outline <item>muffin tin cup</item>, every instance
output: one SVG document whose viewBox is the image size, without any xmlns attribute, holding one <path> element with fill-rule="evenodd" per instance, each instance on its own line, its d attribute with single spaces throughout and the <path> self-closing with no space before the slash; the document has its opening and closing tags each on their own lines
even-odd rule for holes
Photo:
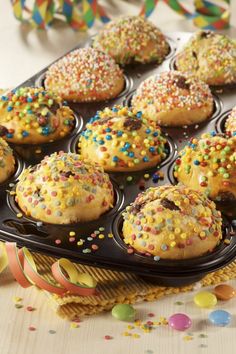
<svg viewBox="0 0 236 354">
<path fill-rule="evenodd" d="M 213 102 L 214 106 L 213 113 L 204 121 L 198 124 L 199 125 L 204 124 L 210 120 L 214 119 L 219 116 L 222 111 L 222 108 L 223 104 L 221 99 L 215 94 L 213 94 Z M 133 90 L 130 94 L 126 96 L 125 100 L 123 101 L 123 105 L 125 106 L 132 107 L 132 99 L 134 95 L 136 90 Z M 173 128 L 176 129 L 183 129 L 183 126 L 177 126 Z M 191 128 L 191 127 L 196 125 L 196 123 L 189 126 L 187 126 Z"/>
<path fill-rule="evenodd" d="M 166 35 L 166 38 L 165 38 L 169 46 L 169 51 L 165 58 L 165 60 L 172 58 L 174 56 L 177 49 L 178 44 L 176 39 L 170 36 Z M 136 69 L 136 70 L 141 68 L 141 70 L 146 69 L 148 65 L 152 65 L 151 66 L 155 65 L 155 63 L 150 63 L 144 64 L 137 62 L 133 62 L 127 65 L 119 65 L 125 69 L 128 67 L 130 69 Z M 85 45 L 85 47 L 88 47 L 93 46 L 93 42 L 95 37 L 96 37 L 96 34 L 94 34 L 88 40 Z"/>
<path fill-rule="evenodd" d="M 233 89 L 234 91 L 236 88 L 236 83 L 231 83 L 233 84 L 217 85 L 210 85 L 210 87 L 213 92 L 220 93 L 226 93 Z M 169 69 L 172 70 L 178 70 L 176 63 L 176 54 L 175 56 L 171 58 L 169 65 Z"/>
<path fill-rule="evenodd" d="M 161 273 L 169 274 L 169 276 L 192 273 L 190 274 L 197 273 L 203 269 L 211 268 L 219 264 L 224 260 L 226 256 L 235 255 L 236 249 L 236 239 L 233 228 L 226 218 L 224 219 L 222 230 L 223 238 L 211 253 L 208 253 L 202 256 L 197 257 L 189 259 L 176 260 L 162 259 L 157 262 L 161 270 Z M 126 245 L 123 239 L 122 231 L 123 221 L 122 212 L 115 218 L 112 229 L 115 239 L 118 245 L 126 252 L 132 247 Z M 134 250 L 134 256 L 144 261 L 148 258 L 152 258 L 152 256 L 150 255 L 143 254 Z M 227 243 L 229 240 L 229 244 Z"/>
<path fill-rule="evenodd" d="M 128 93 L 129 93 L 132 88 L 133 84 L 132 80 L 129 76 L 127 72 L 127 75 L 124 70 L 123 76 L 124 74 L 124 78 L 125 84 L 123 89 L 115 99 L 117 100 L 118 99 L 124 96 Z M 35 84 L 35 86 L 40 87 L 44 87 L 45 89 L 45 82 L 46 72 L 43 72 L 36 81 Z M 93 102 L 89 102 L 89 103 L 85 103 L 86 106 L 90 103 L 95 103 Z M 107 101 L 113 100 L 113 98 L 109 99 Z M 102 103 L 104 102 L 103 100 Z M 80 104 L 82 104 L 81 102 Z M 96 102 L 95 104 L 97 104 Z"/>
<path fill-rule="evenodd" d="M 235 219 L 236 219 L 236 200 L 231 201 L 226 199 L 227 200 L 221 201 L 214 200 L 217 209 L 221 211 L 225 216 L 232 220 Z M 178 183 L 178 182 L 174 175 L 174 171 L 175 161 L 174 161 L 169 165 L 167 175 L 168 173 L 168 177 L 170 184 L 175 185 L 179 184 Z"/>
<path fill-rule="evenodd" d="M 67 148 L 68 140 L 74 139 L 72 138 L 80 133 L 83 129 L 84 121 L 82 117 L 78 113 L 74 112 L 75 122 L 73 129 L 64 137 L 58 139 L 51 142 L 47 142 L 39 144 L 27 144 L 13 143 L 9 142 L 9 144 L 14 151 L 16 151 L 19 156 L 29 164 L 33 164 L 38 163 L 42 160 L 44 156 L 48 155 L 56 151 L 60 151 Z"/>
<path fill-rule="evenodd" d="M 146 280 L 154 281 L 161 285 L 181 286 L 199 280 L 205 275 L 226 265 L 236 257 L 236 243 L 235 230 L 231 229 L 235 222 L 231 211 L 236 209 L 233 203 L 227 203 L 227 207 L 231 214 L 226 222 L 226 229 L 225 238 L 213 252 L 200 257 L 184 260 L 165 260 L 155 261 L 153 257 L 141 255 L 136 253 L 128 254 L 127 247 L 122 238 L 122 212 L 144 189 L 165 184 L 176 184 L 173 174 L 173 165 L 179 151 L 183 148 L 191 136 L 199 137 L 202 133 L 215 130 L 223 132 L 225 119 L 234 105 L 236 90 L 214 93 L 215 111 L 211 118 L 199 124 L 176 128 L 162 127 L 162 133 L 166 136 L 167 142 L 168 156 L 157 167 L 136 172 L 123 172 L 109 173 L 114 189 L 116 197 L 116 202 L 113 208 L 96 220 L 84 223 L 78 223 L 67 225 L 57 225 L 41 222 L 24 215 L 16 203 L 14 197 L 7 192 L 10 183 L 15 184 L 20 173 L 27 166 L 36 164 L 45 156 L 57 151 L 78 152 L 78 142 L 81 132 L 90 118 L 99 110 L 118 104 L 129 105 L 131 97 L 141 82 L 149 76 L 169 69 L 174 61 L 176 51 L 188 40 L 191 33 L 168 33 L 167 38 L 171 49 L 169 54 L 162 64 L 158 66 L 154 63 L 145 65 L 140 64 L 130 65 L 124 68 L 126 83 L 125 90 L 115 99 L 102 102 L 78 103 L 72 102 L 68 104 L 77 116 L 74 130 L 67 136 L 54 142 L 35 146 L 27 145 L 11 144 L 17 156 L 17 169 L 15 173 L 10 179 L 0 186 L 0 239 L 14 241 L 20 246 L 27 246 L 32 250 L 58 257 L 66 257 L 73 261 L 105 268 L 135 273 Z M 47 67 L 26 81 L 21 86 L 42 86 Z M 219 209 L 224 210 L 223 205 L 218 205 Z M 75 236 L 71 237 L 71 232 L 75 232 Z M 88 46 L 89 41 L 82 45 Z"/>
<path fill-rule="evenodd" d="M 15 168 L 14 172 L 8 179 L 1 183 L 0 184 L 0 196 L 1 194 L 1 193 L 5 193 L 6 190 L 10 190 L 11 189 L 11 185 L 14 185 L 16 182 L 19 176 L 26 166 L 24 160 L 14 151 L 13 156 L 14 154 L 15 162 Z"/>
</svg>

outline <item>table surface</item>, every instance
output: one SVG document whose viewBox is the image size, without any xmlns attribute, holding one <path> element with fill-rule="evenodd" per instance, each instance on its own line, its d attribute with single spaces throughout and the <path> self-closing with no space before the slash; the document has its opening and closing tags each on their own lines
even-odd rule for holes
<svg viewBox="0 0 236 354">
<path fill-rule="evenodd" d="M 168 317 L 175 312 L 182 312 L 188 314 L 194 322 L 190 334 L 170 330 L 167 326 L 161 326 L 155 329 L 150 333 L 144 333 L 136 328 L 130 331 L 135 334 L 140 334 L 139 338 L 122 335 L 127 329 L 127 323 L 117 321 L 112 318 L 110 313 L 83 319 L 78 328 L 73 328 L 70 322 L 58 318 L 48 305 L 45 295 L 34 288 L 27 290 L 21 288 L 13 279 L 10 273 L 6 270 L 0 276 L 0 354 L 39 354 L 43 353 L 54 354 L 87 354 L 92 352 L 96 354 L 106 353 L 119 354 L 139 354 L 144 353 L 148 354 L 161 353 L 165 354 L 200 353 L 228 354 L 235 353 L 236 339 L 235 335 L 236 327 L 236 298 L 226 303 L 219 303 L 216 308 L 224 308 L 233 315 L 231 325 L 225 328 L 214 327 L 208 322 L 207 318 L 210 311 L 197 308 L 193 303 L 193 296 L 195 292 L 170 296 L 151 303 L 142 303 L 135 305 L 137 316 L 141 321 L 158 320 L 161 316 Z M 82 33 L 76 33 L 62 24 L 58 24 L 56 29 L 51 29 L 47 32 L 31 30 L 30 28 L 20 25 L 13 17 L 10 6 L 10 1 L 0 1 L 0 45 L 1 51 L 0 64 L 0 87 L 12 87 L 22 82 L 64 53 L 78 44 L 88 34 Z M 185 20 L 161 2 L 151 18 L 163 31 L 191 31 L 195 30 L 191 22 Z M 137 14 L 141 1 L 107 1 L 106 5 L 110 14 Z M 236 24 L 236 1 L 232 1 L 232 14 L 231 23 Z M 16 309 L 14 301 L 15 296 L 22 298 L 23 307 Z M 236 30 L 232 28 L 228 33 L 236 38 Z M 98 22 L 96 27 L 90 30 L 90 34 L 94 33 L 100 26 Z M 27 306 L 35 307 L 36 311 L 28 311 Z M 149 312 L 156 314 L 153 319 L 148 317 Z M 114 337 L 110 340 L 104 340 L 105 335 Z M 35 327 L 36 331 L 29 331 L 30 326 Z M 236 280 L 229 282 L 236 287 Z"/>
</svg>

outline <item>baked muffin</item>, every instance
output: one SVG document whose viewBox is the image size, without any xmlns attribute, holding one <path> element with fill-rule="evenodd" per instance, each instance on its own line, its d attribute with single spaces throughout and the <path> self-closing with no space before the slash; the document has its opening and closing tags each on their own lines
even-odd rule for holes
<svg viewBox="0 0 236 354">
<path fill-rule="evenodd" d="M 78 154 L 59 152 L 51 155 L 44 158 L 41 163 L 32 167 L 28 167 L 20 176 L 16 188 L 16 201 L 21 209 L 26 215 L 45 222 L 55 224 L 68 224 L 78 222 L 84 222 L 97 219 L 113 206 L 114 198 L 113 187 L 107 174 L 105 174 L 102 168 L 87 161 L 80 161 Z"/>
<path fill-rule="evenodd" d="M 183 49 L 177 56 L 176 61 L 176 69 L 182 72 L 190 72 L 203 81 L 204 81 L 209 85 L 214 86 L 231 85 L 236 83 L 236 41 L 227 37 L 227 36 L 211 31 L 198 31 L 189 41 Z"/>
<path fill-rule="evenodd" d="M 225 130 L 226 132 L 231 134 L 235 136 L 236 136 L 236 105 L 232 110 L 230 114 L 225 123 Z"/>
<path fill-rule="evenodd" d="M 149 121 L 153 121 L 164 126 L 176 126 L 189 125 L 199 123 L 207 119 L 212 115 L 214 108 L 214 104 L 213 97 L 208 86 L 200 80 L 194 78 L 187 74 L 174 71 L 167 72 L 164 72 L 159 75 L 153 75 L 141 83 L 132 99 L 132 106 L 135 112 L 142 111 L 145 118 Z"/>
<path fill-rule="evenodd" d="M 232 201 L 236 199 L 236 137 L 230 137 L 222 135 L 216 135 L 214 132 L 210 134 L 203 134 L 200 139 L 192 138 L 188 144 L 180 153 L 176 161 L 174 169 L 174 175 L 178 181 L 191 188 L 205 193 L 210 198 L 216 201 Z"/>
<path fill-rule="evenodd" d="M 0 183 L 2 183 L 4 182 L 14 173 L 15 169 L 15 159 L 12 152 L 11 148 L 8 146 L 7 142 L 0 138 Z"/>
<path fill-rule="evenodd" d="M 107 100 L 116 97 L 123 90 L 125 83 L 124 75 L 119 67 L 110 56 L 98 50 L 91 48 L 81 48 L 71 52 L 50 66 L 46 74 L 45 87 L 55 92 L 66 100 L 79 102 L 100 101 Z"/>
<path fill-rule="evenodd" d="M 124 16 L 107 23 L 100 31 L 93 41 L 93 47 L 101 50 L 107 53 L 115 59 L 116 63 L 124 65 L 129 64 L 134 62 L 143 63 L 156 62 L 160 64 L 165 58 L 170 49 L 165 37 L 159 29 L 152 23 L 143 17 L 139 16 Z"/>
<path fill-rule="evenodd" d="M 27 87 L 23 87 L 16 90 L 14 90 L 0 97 L 0 136 L 12 143 L 23 144 L 39 144 L 49 142 L 60 139 L 68 135 L 73 128 L 75 123 L 73 112 L 70 108 L 64 105 L 62 99 L 58 96 L 50 91 L 46 91 L 42 88 Z"/>
<path fill-rule="evenodd" d="M 163 160 L 166 156 L 166 151 L 165 147 L 166 139 L 162 137 L 160 129 L 149 127 L 149 124 L 142 117 L 141 111 L 136 115 L 127 107 L 116 106 L 111 109 L 106 108 L 95 115 L 86 126 L 86 130 L 82 134 L 79 143 L 79 150 L 82 159 L 89 159 L 100 164 L 107 171 L 136 171 L 155 166 Z"/>
<path fill-rule="evenodd" d="M 144 193 L 140 194 L 132 204 L 126 208 L 124 215 L 123 232 L 124 242 L 137 251 L 146 254 L 153 255 L 155 260 L 164 259 L 186 259 L 201 256 L 213 250 L 220 241 L 222 237 L 221 228 L 222 221 L 220 212 L 216 210 L 214 202 L 208 200 L 205 195 L 183 186 L 176 186 L 167 185 L 148 189 Z"/>
</svg>

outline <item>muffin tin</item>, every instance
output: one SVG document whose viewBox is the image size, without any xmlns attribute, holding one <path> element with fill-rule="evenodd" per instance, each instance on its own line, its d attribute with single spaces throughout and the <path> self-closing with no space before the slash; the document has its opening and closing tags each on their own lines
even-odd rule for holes
<svg viewBox="0 0 236 354">
<path fill-rule="evenodd" d="M 14 150 L 17 162 L 17 170 L 10 180 L 0 186 L 0 239 L 7 241 L 15 241 L 20 246 L 27 246 L 32 250 L 59 257 L 65 257 L 77 262 L 119 271 L 132 272 L 163 285 L 180 286 L 199 280 L 205 275 L 226 265 L 236 257 L 236 240 L 235 233 L 236 203 L 217 205 L 225 214 L 223 230 L 224 240 L 212 253 L 192 259 L 174 261 L 164 260 L 156 261 L 150 256 L 144 256 L 137 253 L 129 254 L 129 249 L 123 242 L 121 233 L 122 225 L 122 212 L 126 206 L 132 202 L 140 191 L 151 186 L 158 186 L 164 184 L 175 184 L 176 182 L 173 176 L 173 165 L 177 155 L 177 151 L 181 150 L 191 136 L 199 136 L 203 133 L 211 131 L 223 132 L 225 120 L 236 102 L 236 89 L 218 88 L 213 91 L 214 95 L 215 109 L 214 113 L 208 121 L 195 126 L 175 128 L 162 128 L 162 132 L 166 135 L 168 156 L 158 167 L 138 172 L 124 173 L 111 173 L 110 177 L 114 187 L 116 199 L 115 207 L 95 221 L 68 225 L 56 225 L 43 223 L 25 216 L 19 217 L 20 210 L 14 200 L 14 196 L 7 192 L 13 188 L 21 171 L 27 166 L 40 162 L 44 156 L 60 150 L 77 152 L 77 146 L 80 134 L 85 127 L 86 122 L 98 111 L 107 106 L 111 107 L 115 104 L 130 105 L 131 98 L 139 84 L 150 75 L 167 70 L 173 70 L 176 52 L 190 38 L 191 33 L 166 33 L 170 48 L 170 53 L 160 67 L 154 64 L 140 65 L 131 65 L 124 68 L 126 87 L 117 98 L 109 101 L 96 103 L 69 103 L 76 117 L 76 123 L 72 132 L 66 137 L 60 140 L 38 146 L 10 144 Z M 46 68 L 19 86 L 38 86 L 43 85 Z M 91 39 L 82 45 L 87 46 L 91 43 Z"/>
</svg>

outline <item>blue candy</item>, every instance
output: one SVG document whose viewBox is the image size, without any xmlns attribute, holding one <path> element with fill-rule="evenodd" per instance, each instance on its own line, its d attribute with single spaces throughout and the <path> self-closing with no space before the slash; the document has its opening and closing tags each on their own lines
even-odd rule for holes
<svg viewBox="0 0 236 354">
<path fill-rule="evenodd" d="M 224 310 L 215 310 L 209 314 L 209 318 L 210 322 L 217 326 L 227 326 L 231 321 L 231 314 L 228 312 Z"/>
</svg>

